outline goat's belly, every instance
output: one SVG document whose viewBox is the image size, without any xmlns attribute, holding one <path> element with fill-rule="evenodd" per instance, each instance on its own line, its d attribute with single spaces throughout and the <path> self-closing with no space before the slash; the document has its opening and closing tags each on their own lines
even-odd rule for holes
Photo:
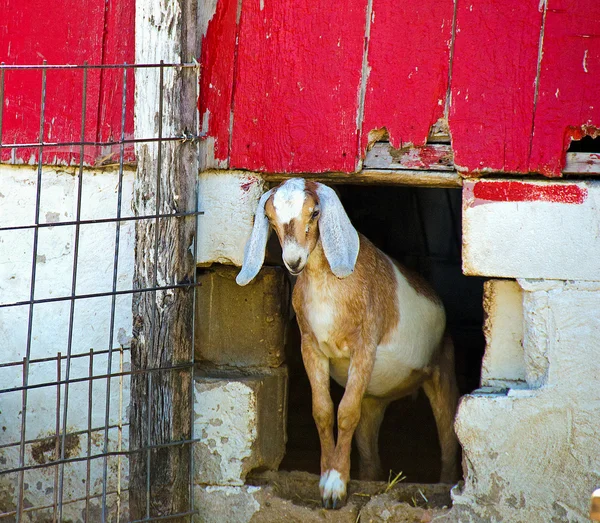
<svg viewBox="0 0 600 523">
<path fill-rule="evenodd" d="M 375 363 L 366 394 L 379 397 L 401 397 L 412 392 L 421 385 L 425 373 L 423 368 L 415 368 L 405 364 L 402 360 L 402 356 L 397 347 L 379 346 L 377 351 Z"/>
<path fill-rule="evenodd" d="M 390 346 L 380 345 L 377 350 L 376 358 L 371 378 L 367 387 L 366 394 L 378 397 L 392 398 L 396 399 L 411 393 L 419 387 L 428 374 L 426 368 L 417 368 L 407 365 L 403 361 L 403 352 L 398 350 L 398 346 Z M 347 382 L 350 358 L 330 358 L 330 374 L 336 382 L 345 387 Z"/>
</svg>

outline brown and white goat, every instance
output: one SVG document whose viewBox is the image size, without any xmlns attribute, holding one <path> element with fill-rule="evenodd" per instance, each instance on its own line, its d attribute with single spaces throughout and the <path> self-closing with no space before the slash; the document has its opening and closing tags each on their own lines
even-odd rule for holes
<svg viewBox="0 0 600 523">
<path fill-rule="evenodd" d="M 263 263 L 270 226 L 276 231 L 282 247 L 283 261 L 290 272 L 298 277 L 293 293 L 293 303 L 301 333 L 301 352 L 312 390 L 312 408 L 321 443 L 321 496 L 325 508 L 338 508 L 344 503 L 350 470 L 351 441 L 355 433 L 360 459 L 359 466 L 361 479 L 377 479 L 381 472 L 378 448 L 378 434 L 385 410 L 390 402 L 412 393 L 422 386 L 430 402 L 436 420 L 442 455 L 441 482 L 455 481 L 458 444 L 452 427 L 458 396 L 455 380 L 453 346 L 445 335 L 445 312 L 440 300 L 425 281 L 400 266 L 354 229 L 334 190 L 324 185 L 296 178 L 287 181 L 264 194 L 258 203 L 253 230 L 246 247 L 243 266 L 236 280 L 242 286 L 255 278 Z M 333 435 L 334 407 L 330 394 L 330 375 L 346 388 L 338 410 L 338 433 L 336 442 Z"/>
</svg>

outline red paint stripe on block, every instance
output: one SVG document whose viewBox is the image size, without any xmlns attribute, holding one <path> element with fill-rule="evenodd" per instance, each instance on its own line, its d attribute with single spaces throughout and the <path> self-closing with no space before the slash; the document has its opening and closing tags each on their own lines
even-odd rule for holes
<svg viewBox="0 0 600 523">
<path fill-rule="evenodd" d="M 511 181 L 503 181 L 499 182 L 482 182 L 476 183 L 473 190 L 473 194 L 476 199 L 498 202 L 526 202 L 539 201 L 572 204 L 583 204 L 587 198 L 588 192 L 586 188 L 573 184 L 546 184 L 542 185 Z"/>
</svg>

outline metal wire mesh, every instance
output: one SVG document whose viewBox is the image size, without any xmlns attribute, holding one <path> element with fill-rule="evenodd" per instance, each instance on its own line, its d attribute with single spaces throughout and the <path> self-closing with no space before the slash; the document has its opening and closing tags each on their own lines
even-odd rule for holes
<svg viewBox="0 0 600 523">
<path fill-rule="evenodd" d="M 194 68 L 196 64 L 44 65 L 0 66 L 0 193 L 4 204 L 0 206 L 0 514 L 0 521 L 128 521 L 129 456 L 140 451 L 151 461 L 153 448 L 185 445 L 190 455 L 190 502 L 188 510 L 175 514 L 152 516 L 149 505 L 143 522 L 180 517 L 189 520 L 194 513 L 192 489 L 193 455 L 191 438 L 129 449 L 129 385 L 132 374 L 144 374 L 150 384 L 154 374 L 184 371 L 193 391 L 193 350 L 188 362 L 140 370 L 131 370 L 132 300 L 140 294 L 179 289 L 194 293 L 195 281 L 161 285 L 156 277 L 152 287 L 135 288 L 133 281 L 135 223 L 152 219 L 156 226 L 155 260 L 162 256 L 158 234 L 159 220 L 197 220 L 197 208 L 170 213 L 156 213 L 139 217 L 131 210 L 135 173 L 132 145 L 156 143 L 159 153 L 166 142 L 198 140 L 196 135 L 162 136 L 161 125 L 157 136 L 132 137 L 132 88 L 134 68 L 160 68 L 160 78 L 165 69 Z M 103 138 L 86 127 L 90 116 L 91 76 L 108 70 L 122 75 L 120 99 L 120 132 Z M 81 101 L 79 139 L 60 140 L 50 135 L 53 126 L 65 114 L 48 110 L 50 97 L 56 110 L 55 93 L 47 93 L 50 76 L 68 71 L 79 79 Z M 3 137 L 3 121 L 18 119 L 23 110 L 9 83 L 24 71 L 39 82 L 40 92 L 38 139 Z M 95 159 L 109 150 L 110 164 Z M 158 86 L 160 104 L 164 97 L 162 80 Z M 147 497 L 149 501 L 151 480 L 148 465 Z M 147 412 L 150 424 L 154 415 L 151 407 Z"/>
</svg>

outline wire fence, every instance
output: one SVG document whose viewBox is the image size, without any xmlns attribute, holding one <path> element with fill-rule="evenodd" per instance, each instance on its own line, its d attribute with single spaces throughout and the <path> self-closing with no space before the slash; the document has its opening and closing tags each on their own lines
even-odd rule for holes
<svg viewBox="0 0 600 523">
<path fill-rule="evenodd" d="M 165 244 L 159 237 L 159 225 L 171 220 L 192 220 L 195 226 L 199 213 L 196 207 L 164 213 L 157 194 L 154 213 L 142 215 L 136 212 L 134 198 L 136 184 L 134 148 L 153 143 L 159 154 L 166 143 L 195 142 L 201 137 L 186 131 L 177 136 L 133 136 L 133 85 L 135 69 L 159 70 L 159 117 L 162 121 L 163 72 L 195 68 L 197 64 L 47 65 L 0 65 L 0 298 L 0 521 L 129 521 L 129 468 L 131 455 L 142 453 L 146 460 L 146 513 L 140 522 L 179 517 L 189 521 L 193 513 L 193 437 L 156 444 L 149 437 L 146 445 L 130 448 L 130 384 L 132 375 L 146 378 L 150 394 L 153 376 L 164 372 L 184 376 L 193 391 L 193 349 L 188 361 L 151 368 L 132 368 L 133 305 L 140 296 L 151 293 L 156 307 L 157 294 L 174 291 L 194 294 L 196 280 L 183 282 L 157 281 L 142 288 L 134 282 L 136 227 L 143 222 L 155 226 L 154 258 L 161 258 Z M 186 510 L 171 514 L 155 514 L 151 509 L 151 463 L 156 449 L 179 445 L 189 451 L 189 505 Z M 121 76 L 113 107 L 100 107 L 98 94 L 108 74 Z M 35 105 L 18 91 L 28 81 L 39 97 Z M 147 398 L 149 426 L 160 412 L 152 407 L 153 398 Z M 103 126 L 111 114 L 118 125 Z M 37 111 L 35 126 L 30 120 Z M 153 328 L 161 329 L 159 318 Z M 29 132 L 36 126 L 37 136 Z"/>
</svg>

